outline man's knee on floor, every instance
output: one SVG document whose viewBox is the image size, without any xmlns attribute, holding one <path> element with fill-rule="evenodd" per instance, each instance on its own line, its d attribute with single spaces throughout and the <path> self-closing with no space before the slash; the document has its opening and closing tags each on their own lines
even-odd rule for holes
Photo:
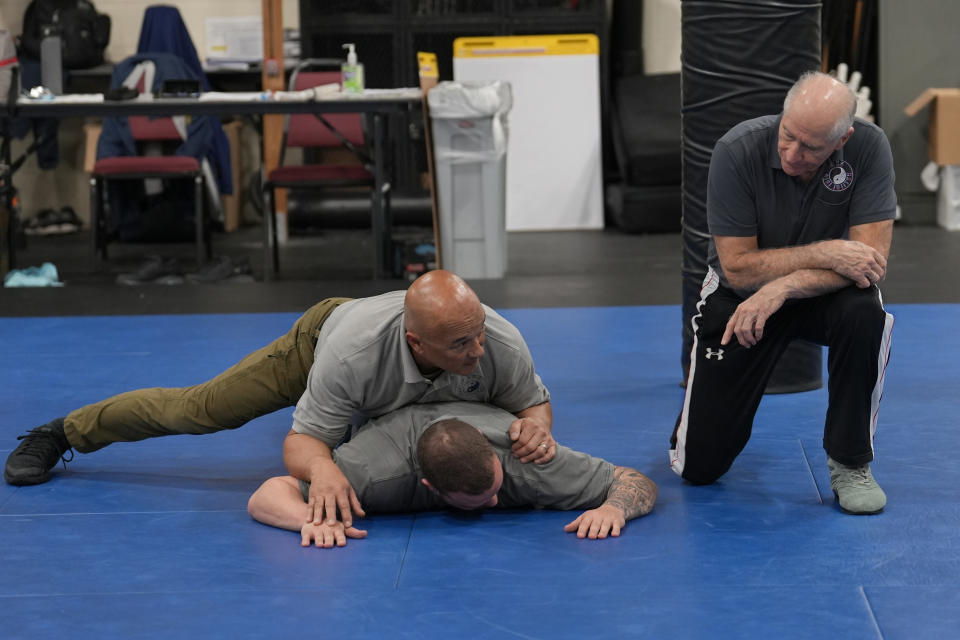
<svg viewBox="0 0 960 640">
<path fill-rule="evenodd" d="M 684 469 L 681 477 L 690 484 L 699 486 L 713 484 L 726 472 L 726 468 L 698 466 L 688 465 Z"/>
<path fill-rule="evenodd" d="M 691 456 L 688 451 L 681 470 L 675 464 L 673 468 L 687 482 L 694 485 L 708 485 L 717 481 L 729 468 L 732 463 L 710 458 L 698 460 L 699 456 Z"/>
</svg>

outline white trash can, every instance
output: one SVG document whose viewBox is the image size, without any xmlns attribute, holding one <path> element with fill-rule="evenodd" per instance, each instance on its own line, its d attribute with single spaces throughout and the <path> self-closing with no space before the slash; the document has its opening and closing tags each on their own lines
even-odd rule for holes
<svg viewBox="0 0 960 640">
<path fill-rule="evenodd" d="M 507 115 L 512 105 L 510 84 L 500 81 L 487 83 L 440 82 L 428 95 L 432 127 L 438 208 L 441 267 L 466 278 L 499 278 L 504 276 L 507 267 L 506 188 Z"/>
<path fill-rule="evenodd" d="M 937 210 L 937 223 L 945 229 L 952 231 L 960 231 L 960 165 L 948 165 L 940 168 L 940 179 Z"/>
</svg>

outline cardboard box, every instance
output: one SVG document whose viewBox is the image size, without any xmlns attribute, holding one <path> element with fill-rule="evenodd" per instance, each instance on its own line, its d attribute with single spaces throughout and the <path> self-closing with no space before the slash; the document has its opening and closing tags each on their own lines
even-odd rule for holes
<svg viewBox="0 0 960 640">
<path fill-rule="evenodd" d="M 903 109 L 907 115 L 913 117 L 925 107 L 930 104 L 929 127 L 929 156 L 932 161 L 942 166 L 953 165 L 960 165 L 960 88 L 928 88 Z"/>
</svg>

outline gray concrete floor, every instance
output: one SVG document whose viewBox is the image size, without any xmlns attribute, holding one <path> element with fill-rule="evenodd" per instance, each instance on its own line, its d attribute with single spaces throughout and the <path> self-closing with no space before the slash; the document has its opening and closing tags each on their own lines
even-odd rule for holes
<svg viewBox="0 0 960 640">
<path fill-rule="evenodd" d="M 306 236 L 296 236 L 282 251 L 283 274 L 279 281 L 170 286 L 150 285 L 127 287 L 114 284 L 117 274 L 135 269 L 147 253 L 180 257 L 185 270 L 195 269 L 192 244 L 112 244 L 109 264 L 97 273 L 89 269 L 89 234 L 28 238 L 28 246 L 17 254 L 20 267 L 52 262 L 58 267 L 64 287 L 44 289 L 0 289 L 0 316 L 26 316 L 298 311 L 327 296 L 366 296 L 407 286 L 407 280 L 372 280 L 370 234 L 366 229 L 336 229 Z M 506 308 L 529 307 L 602 306 L 680 304 L 681 239 L 679 234 L 629 235 L 610 229 L 597 231 L 517 232 L 508 234 L 508 270 L 505 278 L 470 281 L 483 300 L 492 306 Z M 897 223 L 887 278 L 882 288 L 887 303 L 960 302 L 960 289 L 955 282 L 960 268 L 960 232 L 951 233 L 935 226 L 908 226 Z M 249 258 L 258 279 L 262 268 L 260 229 L 252 227 L 228 234 L 215 234 L 213 252 L 236 259 Z M 413 227 L 398 230 L 405 237 L 429 237 L 429 229 Z"/>
</svg>

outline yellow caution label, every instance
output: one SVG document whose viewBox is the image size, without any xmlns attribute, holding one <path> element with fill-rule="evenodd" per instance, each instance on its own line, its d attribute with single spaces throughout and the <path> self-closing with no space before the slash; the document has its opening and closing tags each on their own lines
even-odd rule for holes
<svg viewBox="0 0 960 640">
<path fill-rule="evenodd" d="M 454 58 L 478 58 L 516 56 L 573 55 L 599 55 L 599 40 L 595 34 L 559 34 L 557 35 L 485 37 L 461 37 L 454 40 Z"/>
<path fill-rule="evenodd" d="M 436 54 L 428 52 L 421 52 L 417 51 L 417 58 L 420 78 L 435 78 L 439 77 L 439 73 Z"/>
</svg>

